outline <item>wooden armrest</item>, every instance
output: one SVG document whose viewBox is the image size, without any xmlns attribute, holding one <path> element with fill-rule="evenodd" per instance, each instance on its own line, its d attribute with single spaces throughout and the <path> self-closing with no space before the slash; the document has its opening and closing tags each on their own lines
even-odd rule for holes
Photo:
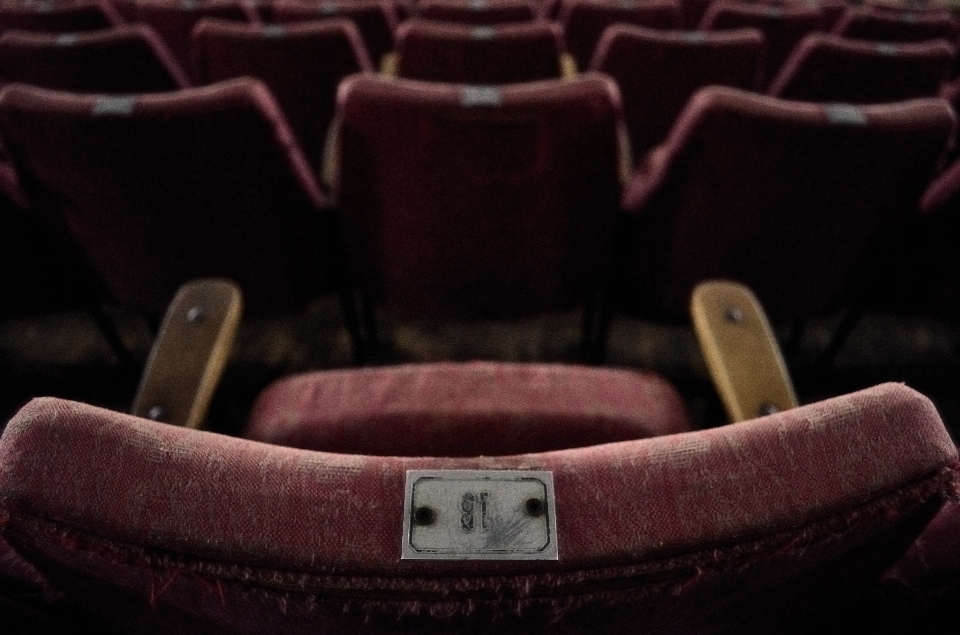
<svg viewBox="0 0 960 635">
<path fill-rule="evenodd" d="M 762 306 L 747 286 L 727 281 L 708 281 L 698 285 L 694 290 L 691 299 L 691 312 L 695 332 L 709 372 L 731 421 L 741 421 L 792 408 L 798 405 L 793 386 L 779 348 Z"/>
<path fill-rule="evenodd" d="M 380 74 L 392 77 L 397 77 L 399 59 L 396 52 L 388 52 L 381 57 Z"/>
<path fill-rule="evenodd" d="M 200 428 L 204 421 L 212 398 L 232 349 L 242 314 L 242 297 L 239 288 L 231 281 L 215 279 L 201 279 L 182 285 L 169 307 L 150 353 L 132 408 L 134 415 L 190 428 Z"/>
<path fill-rule="evenodd" d="M 560 56 L 560 61 L 561 77 L 567 79 L 575 78 L 578 73 L 577 65 L 575 60 L 569 53 L 562 53 Z"/>
</svg>

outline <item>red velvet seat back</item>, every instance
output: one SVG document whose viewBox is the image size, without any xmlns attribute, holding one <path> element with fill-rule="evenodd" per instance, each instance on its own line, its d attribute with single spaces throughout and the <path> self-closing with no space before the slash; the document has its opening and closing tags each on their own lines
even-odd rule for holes
<svg viewBox="0 0 960 635">
<path fill-rule="evenodd" d="M 849 39 L 827 34 L 811 34 L 800 43 L 771 84 L 769 93 L 780 98 L 811 101 L 867 104 L 899 101 L 919 97 L 936 96 L 954 56 L 954 47 L 942 40 L 911 44 L 880 43 Z"/>
<path fill-rule="evenodd" d="M 755 29 L 717 32 L 694 32 L 660 31 L 624 25 L 614 25 L 606 30 L 598 45 L 590 70 L 606 73 L 616 80 L 622 94 L 632 152 L 638 161 L 653 147 L 664 140 L 678 115 L 696 90 L 709 85 L 725 85 L 750 90 L 758 90 L 765 43 L 762 33 Z"/>
<path fill-rule="evenodd" d="M 118 23 L 116 14 L 99 2 L 89 0 L 45 1 L 30 3 L 0 3 L 0 32 L 8 30 L 16 30 L 53 33 L 61 33 L 96 30 L 108 28 Z"/>
<path fill-rule="evenodd" d="M 476 25 L 488 25 L 521 22 L 532 22 L 538 15 L 533 5 L 524 0 L 423 0 L 417 4 L 416 17 L 426 20 Z"/>
<path fill-rule="evenodd" d="M 303 0 L 277 0 L 270 5 L 269 14 L 273 22 L 286 23 L 313 21 L 320 19 L 343 18 L 352 20 L 362 36 L 372 63 L 378 69 L 383 56 L 394 48 L 394 33 L 398 23 L 395 7 L 390 2 L 373 0 L 351 0 L 343 2 L 314 2 Z"/>
<path fill-rule="evenodd" d="M 153 28 L 168 46 L 175 57 L 192 77 L 196 77 L 196 70 L 190 48 L 190 34 L 195 25 L 204 18 L 212 18 L 235 21 L 243 23 L 257 20 L 255 12 L 251 7 L 236 0 L 144 0 L 138 3 L 139 20 Z"/>
<path fill-rule="evenodd" d="M 355 278 L 375 300 L 397 313 L 411 317 L 462 318 L 501 318 L 572 309 L 598 290 L 605 274 L 618 200 L 619 135 L 623 124 L 619 96 L 612 80 L 595 75 L 573 81 L 551 80 L 495 88 L 367 78 L 350 79 L 341 89 L 339 104 L 342 121 L 338 204 Z"/>
<path fill-rule="evenodd" d="M 771 5 L 764 4 L 760 5 L 721 1 L 713 4 L 704 16 L 699 26 L 700 30 L 722 30 L 744 28 L 756 28 L 763 32 L 767 42 L 764 70 L 761 83 L 765 88 L 798 43 L 809 33 L 821 29 L 823 25 L 823 15 L 819 7 L 799 4 Z"/>
<path fill-rule="evenodd" d="M 631 0 L 574 0 L 563 4 L 559 18 L 564 28 L 567 50 L 574 58 L 580 70 L 588 68 L 602 34 L 607 27 L 619 23 L 641 26 L 657 29 L 674 29 L 680 25 L 680 6 L 671 0 L 646 0 L 635 2 Z"/>
<path fill-rule="evenodd" d="M 914 42 L 942 38 L 952 42 L 956 39 L 960 26 L 951 15 L 939 12 L 893 12 L 881 9 L 850 7 L 833 29 L 833 33 L 843 37 L 886 42 Z"/>
<path fill-rule="evenodd" d="M 200 77 L 205 84 L 243 76 L 256 77 L 265 83 L 276 98 L 311 164 L 319 169 L 329 125 L 334 113 L 337 87 L 345 76 L 361 71 L 372 72 L 373 67 L 359 33 L 352 22 L 341 17 L 331 20 L 283 25 L 248 25 L 210 20 L 199 23 L 192 35 L 193 49 Z"/>
<path fill-rule="evenodd" d="M 169 91 L 187 87 L 189 83 L 187 76 L 163 43 L 150 28 L 142 25 L 126 25 L 107 30 L 84 33 L 56 35 L 9 31 L 0 38 L 0 76 L 7 82 L 22 82 L 46 88 L 77 92 L 97 92 L 122 94 Z"/>
<path fill-rule="evenodd" d="M 423 633 L 751 633 L 796 632 L 820 619 L 824 628 L 904 552 L 954 486 L 957 452 L 930 401 L 903 386 L 890 384 L 757 420 L 705 431 L 538 454 L 469 458 L 380 457 L 295 450 L 174 427 L 57 399 L 34 400 L 8 425 L 0 442 L 0 511 L 5 552 L 0 568 L 44 590 L 45 596 L 93 615 L 112 631 L 135 633 L 304 633 L 308 632 Z M 411 469 L 547 470 L 553 473 L 558 561 L 400 560 L 405 473 Z"/>
<path fill-rule="evenodd" d="M 198 277 L 216 276 L 236 279 L 253 308 L 276 308 L 301 304 L 327 291 L 325 241 L 332 239 L 321 231 L 320 207 L 323 200 L 306 162 L 266 86 L 247 78 L 199 89 L 147 96 L 84 96 L 11 85 L 0 95 L 0 128 L 20 174 L 39 212 L 67 227 L 91 258 L 117 301 L 132 308 L 160 314 L 180 284 Z"/>
<path fill-rule="evenodd" d="M 955 124 L 954 114 L 945 100 L 931 99 L 872 106 L 829 105 L 784 101 L 727 88 L 713 87 L 700 90 L 683 111 L 664 145 L 652 153 L 625 193 L 624 206 L 636 215 L 637 231 L 622 291 L 630 310 L 686 319 L 687 303 L 694 284 L 709 278 L 738 279 L 752 288 L 774 319 L 808 318 L 833 309 L 849 297 L 869 259 L 913 211 L 925 187 L 934 174 Z"/>
<path fill-rule="evenodd" d="M 405 78 L 453 83 L 494 84 L 520 82 L 561 77 L 560 56 L 562 50 L 562 33 L 558 26 L 546 23 L 517 24 L 475 27 L 413 20 L 403 24 L 397 32 L 398 75 Z"/>
</svg>

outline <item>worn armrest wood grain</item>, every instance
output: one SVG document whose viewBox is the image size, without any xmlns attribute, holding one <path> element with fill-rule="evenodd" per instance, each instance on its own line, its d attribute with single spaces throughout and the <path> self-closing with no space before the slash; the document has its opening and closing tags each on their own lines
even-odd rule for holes
<svg viewBox="0 0 960 635">
<path fill-rule="evenodd" d="M 380 74 L 391 77 L 397 77 L 399 60 L 398 54 L 395 52 L 389 52 L 382 56 L 380 64 Z"/>
<path fill-rule="evenodd" d="M 793 386 L 779 348 L 762 306 L 747 286 L 727 281 L 708 281 L 697 286 L 691 297 L 691 312 L 695 332 L 709 372 L 731 421 L 742 421 L 798 406 Z"/>
<path fill-rule="evenodd" d="M 562 53 L 560 56 L 561 77 L 567 79 L 575 78 L 578 74 L 577 64 L 574 58 L 568 53 Z"/>
<path fill-rule="evenodd" d="M 242 294 L 232 281 L 216 279 L 201 279 L 182 285 L 168 309 L 146 365 L 132 408 L 131 414 L 189 428 L 200 428 L 205 420 L 208 408 L 231 352 L 242 314 Z"/>
</svg>

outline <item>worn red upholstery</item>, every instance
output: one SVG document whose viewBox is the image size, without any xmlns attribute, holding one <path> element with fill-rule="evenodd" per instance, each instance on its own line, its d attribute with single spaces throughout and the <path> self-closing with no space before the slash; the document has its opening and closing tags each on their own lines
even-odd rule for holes
<svg viewBox="0 0 960 635">
<path fill-rule="evenodd" d="M 143 0 L 137 3 L 140 21 L 151 26 L 166 43 L 177 60 L 192 77 L 197 77 L 190 49 L 190 35 L 193 28 L 201 19 L 208 18 L 237 21 L 242 23 L 259 21 L 255 9 L 239 0 L 148 0 Z"/>
<path fill-rule="evenodd" d="M 169 91 L 187 87 L 191 84 L 184 71 L 172 56 L 166 46 L 150 28 L 143 25 L 124 25 L 107 30 L 57 35 L 7 30 L 0 38 L 0 76 L 7 82 L 22 82 L 47 88 L 77 92 L 136 93 Z"/>
<path fill-rule="evenodd" d="M 416 16 L 422 19 L 436 21 L 475 25 L 490 25 L 533 21 L 537 16 L 535 6 L 525 0 L 423 0 L 417 4 Z"/>
<path fill-rule="evenodd" d="M 706 431 L 533 454 L 453 458 L 354 455 L 297 450 L 169 426 L 54 398 L 33 401 L 8 425 L 0 442 L 0 524 L 6 552 L 0 563 L 4 573 L 40 590 L 55 607 L 73 607 L 117 632 L 155 633 L 268 632 L 727 633 L 816 632 L 833 621 L 905 551 L 955 485 L 957 452 L 929 400 L 903 386 L 890 384 L 756 420 Z M 558 561 L 452 561 L 400 560 L 404 476 L 407 469 L 547 469 L 554 474 Z"/>
<path fill-rule="evenodd" d="M 306 161 L 267 88 L 256 80 L 245 78 L 208 87 L 163 94 L 125 97 L 83 96 L 11 84 L 0 95 L 0 129 L 38 212 L 67 227 L 81 244 L 118 302 L 133 309 L 160 315 L 178 287 L 188 280 L 209 275 L 237 280 L 252 308 L 278 310 L 304 303 L 332 289 L 329 253 L 336 241 L 321 228 L 324 199 Z"/>
<path fill-rule="evenodd" d="M 352 0 L 345 2 L 312 2 L 308 0 L 276 0 L 270 5 L 269 14 L 274 22 L 285 23 L 312 21 L 319 19 L 344 18 L 352 20 L 363 37 L 369 55 L 374 66 L 379 66 L 383 56 L 394 48 L 394 33 L 398 24 L 396 9 L 390 2 L 375 0 Z"/>
<path fill-rule="evenodd" d="M 107 4 L 93 0 L 43 0 L 39 2 L 0 2 L 0 31 L 15 30 L 54 33 L 76 32 L 103 29 L 119 24 L 119 17 Z"/>
<path fill-rule="evenodd" d="M 764 33 L 767 44 L 762 82 L 762 86 L 766 86 L 798 43 L 809 33 L 821 29 L 823 24 L 823 15 L 819 7 L 802 4 L 771 5 L 721 1 L 713 3 L 704 16 L 699 26 L 700 30 L 724 30 L 742 28 L 755 28 Z"/>
<path fill-rule="evenodd" d="M 544 22 L 524 24 L 507 24 L 495 26 L 475 26 L 411 20 L 404 23 L 397 31 L 398 75 L 403 78 L 454 83 L 489 84 L 521 82 L 561 77 L 562 32 L 559 26 Z"/>
<path fill-rule="evenodd" d="M 631 312 L 654 314 L 685 320 L 689 295 L 696 282 L 712 278 L 736 279 L 751 287 L 774 319 L 812 318 L 847 301 L 871 255 L 911 213 L 937 167 L 955 123 L 955 116 L 945 100 L 931 99 L 863 107 L 782 101 L 729 88 L 707 87 L 694 95 L 663 145 L 652 152 L 625 192 L 624 205 L 635 217 L 634 243 L 622 287 L 623 300 Z"/>
<path fill-rule="evenodd" d="M 816 32 L 804 38 L 785 63 L 771 84 L 769 94 L 782 98 L 809 101 L 857 103 L 863 104 L 899 101 L 919 97 L 936 96 L 954 56 L 954 47 L 946 41 L 938 40 L 916 43 L 869 42 Z"/>
<path fill-rule="evenodd" d="M 351 78 L 342 85 L 338 105 L 342 121 L 338 202 L 354 276 L 372 299 L 397 314 L 412 317 L 455 318 L 502 318 L 573 309 L 598 290 L 605 275 L 618 203 L 620 146 L 623 121 L 618 92 L 612 80 L 595 74 L 569 81 L 549 80 L 492 88 L 370 78 Z"/>
<path fill-rule="evenodd" d="M 563 4 L 559 18 L 563 25 L 567 49 L 582 70 L 588 67 L 601 36 L 607 27 L 619 23 L 635 25 L 658 29 L 672 29 L 680 26 L 680 8 L 678 3 L 672 0 L 573 0 Z"/>
<path fill-rule="evenodd" d="M 308 159 L 318 170 L 322 160 L 327 131 L 334 112 L 337 87 L 345 76 L 358 72 L 370 72 L 374 70 L 359 32 L 351 21 L 342 17 L 329 20 L 285 25 L 250 25 L 214 20 L 202 20 L 192 33 L 192 44 L 200 78 L 205 84 L 243 76 L 256 77 L 264 82 L 276 98 Z"/>
<path fill-rule="evenodd" d="M 613 25 L 606 30 L 598 46 L 589 70 L 606 73 L 615 79 L 621 91 L 633 155 L 639 160 L 653 147 L 663 141 L 688 99 L 697 89 L 710 85 L 725 85 L 751 90 L 758 90 L 765 43 L 762 33 L 755 29 L 746 29 L 716 32 L 695 32 L 661 31 L 625 25 Z"/>
<path fill-rule="evenodd" d="M 284 446 L 351 454 L 410 456 L 462 456 L 516 454 L 554 450 L 678 433 L 690 430 L 685 406 L 673 387 L 652 373 L 560 365 L 475 362 L 464 364 L 445 363 L 318 372 L 279 380 L 261 393 L 251 413 L 245 436 L 251 439 Z"/>
<path fill-rule="evenodd" d="M 942 38 L 952 42 L 956 40 L 960 26 L 949 13 L 935 12 L 892 12 L 887 10 L 867 7 L 850 7 L 834 27 L 833 33 L 849 38 L 891 42 L 914 42 Z"/>
</svg>

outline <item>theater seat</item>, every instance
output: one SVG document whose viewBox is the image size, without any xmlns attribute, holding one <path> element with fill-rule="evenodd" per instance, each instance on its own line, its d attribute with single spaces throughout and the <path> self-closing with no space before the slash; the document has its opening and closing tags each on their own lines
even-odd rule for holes
<svg viewBox="0 0 960 635">
<path fill-rule="evenodd" d="M 633 156 L 639 162 L 650 149 L 662 142 L 690 97 L 697 89 L 710 85 L 723 85 L 756 91 L 760 84 L 765 42 L 763 34 L 755 29 L 740 29 L 711 32 L 665 31 L 621 24 L 616 24 L 606 29 L 597 46 L 589 70 L 608 74 L 615 79 L 622 95 Z"/>
<path fill-rule="evenodd" d="M 944 39 L 953 42 L 960 31 L 960 26 L 948 12 L 938 11 L 924 11 L 914 12 L 907 9 L 900 11 L 894 11 L 882 8 L 850 6 L 834 27 L 833 33 L 844 37 L 885 42 L 917 42 L 935 39 Z"/>
<path fill-rule="evenodd" d="M 336 195 L 354 280 L 373 305 L 399 318 L 460 320 L 505 319 L 568 311 L 588 305 L 605 279 L 610 256 L 620 181 L 628 158 L 621 143 L 624 133 L 619 95 L 612 80 L 596 74 L 569 80 L 548 80 L 497 87 L 441 84 L 360 76 L 346 80 L 339 93 L 339 140 L 330 155 L 331 184 Z"/>
<path fill-rule="evenodd" d="M 869 42 L 820 33 L 815 33 L 804 38 L 786 61 L 770 85 L 769 94 L 782 98 L 810 101 L 866 104 L 900 101 L 913 98 L 936 96 L 955 55 L 955 48 L 945 39 L 914 43 Z"/>
<path fill-rule="evenodd" d="M 621 1 L 613 0 L 573 0 L 562 3 L 559 20 L 563 26 L 567 49 L 577 63 L 578 68 L 584 69 L 588 67 L 601 37 L 605 29 L 615 24 L 627 24 L 665 30 L 677 28 L 680 22 L 680 5 L 672 0 L 656 0 L 637 2 L 630 0 Z"/>
<path fill-rule="evenodd" d="M 824 19 L 819 6 L 795 3 L 781 5 L 765 4 L 751 4 L 740 2 L 713 2 L 697 27 L 701 30 L 721 30 L 747 28 L 755 28 L 764 33 L 767 45 L 761 86 L 766 87 L 797 44 L 808 34 L 821 29 Z"/>
<path fill-rule="evenodd" d="M 410 20 L 401 25 L 396 34 L 397 43 L 396 54 L 388 64 L 396 66 L 394 74 L 400 77 L 428 81 L 484 85 L 533 81 L 559 77 L 563 74 L 573 75 L 575 69 L 571 59 L 563 53 L 563 36 L 559 27 L 548 23 L 510 24 L 494 26 L 472 26 L 415 20 Z"/>
<path fill-rule="evenodd" d="M 426 20 L 480 26 L 534 21 L 537 16 L 537 11 L 534 5 L 524 0 L 424 0 L 416 4 L 415 17 Z"/>
<path fill-rule="evenodd" d="M 0 567 L 16 592 L 5 599 L 41 615 L 70 616 L 71 623 L 130 633 L 293 632 L 710 633 L 816 632 L 857 617 L 858 599 L 871 592 L 935 514 L 955 486 L 957 453 L 930 401 L 902 385 L 886 385 L 719 429 L 527 454 L 477 456 L 465 446 L 460 457 L 391 455 L 391 441 L 400 431 L 381 424 L 379 436 L 384 456 L 299 450 L 170 426 L 59 399 L 35 399 L 10 422 L 0 440 L 0 505 L 3 558 Z M 481 559 L 442 559 L 449 550 Z M 459 541 L 454 548 L 443 537 L 449 528 Z M 545 560 L 517 559 L 543 552 Z"/>
<path fill-rule="evenodd" d="M 723 87 L 707 87 L 694 95 L 663 145 L 653 151 L 626 190 L 624 204 L 635 226 L 621 233 L 632 244 L 619 289 L 622 310 L 659 319 L 685 320 L 689 293 L 702 280 L 714 278 L 737 280 L 753 288 L 774 321 L 808 319 L 848 304 L 878 252 L 910 216 L 939 163 L 956 120 L 945 100 L 931 99 L 859 107 L 784 101 Z"/>
<path fill-rule="evenodd" d="M 272 22 L 284 24 L 324 19 L 341 18 L 352 20 L 362 36 L 371 61 L 375 67 L 379 67 L 382 57 L 394 49 L 394 32 L 398 25 L 396 6 L 390 2 L 378 0 L 351 0 L 347 2 L 317 2 L 302 0 L 276 0 L 269 5 L 268 14 Z"/>
<path fill-rule="evenodd" d="M 64 1 L 22 2 L 3 3 L 0 7 L 0 33 L 11 30 L 51 33 L 69 33 L 104 29 L 118 25 L 123 21 L 109 3 L 96 0 L 66 0 Z"/>
<path fill-rule="evenodd" d="M 351 21 L 345 18 L 333 18 L 328 20 L 280 25 L 254 25 L 218 20 L 202 20 L 191 33 L 192 49 L 202 83 L 212 83 L 243 76 L 255 77 L 264 82 L 275 97 L 315 172 L 322 162 L 323 148 L 334 112 L 337 87 L 344 77 L 357 72 L 373 72 L 373 66 L 359 32 Z"/>
<path fill-rule="evenodd" d="M 51 34 L 9 31 L 0 36 L 0 76 L 9 83 L 20 82 L 51 89 L 76 92 L 125 94 L 170 91 L 188 87 L 191 81 L 166 46 L 150 28 L 143 25 L 123 25 L 111 29 L 71 34 Z"/>
<path fill-rule="evenodd" d="M 8 86 L 0 96 L 0 126 L 37 213 L 66 230 L 85 251 L 118 304 L 145 315 L 161 315 L 180 284 L 201 276 L 224 276 L 239 282 L 253 311 L 299 310 L 319 296 L 333 292 L 341 285 L 343 266 L 338 237 L 321 192 L 302 153 L 268 89 L 255 79 L 243 78 L 211 86 L 172 93 L 132 96 L 75 95 L 18 85 Z"/>
</svg>

